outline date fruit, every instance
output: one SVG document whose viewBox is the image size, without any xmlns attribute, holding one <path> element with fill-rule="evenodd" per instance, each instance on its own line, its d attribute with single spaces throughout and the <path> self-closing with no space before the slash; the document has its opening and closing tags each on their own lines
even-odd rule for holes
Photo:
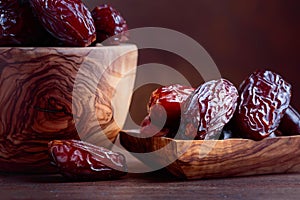
<svg viewBox="0 0 300 200">
<path fill-rule="evenodd" d="M 43 42 L 52 37 L 47 32 L 40 24 L 37 19 L 34 15 L 30 6 L 29 2 L 25 1 L 17 0 L 9 0 L 11 1 L 0 2 L 1 6 L 0 7 L 0 46 L 30 46 L 43 45 Z"/>
<path fill-rule="evenodd" d="M 75 140 L 54 140 L 48 143 L 49 148 L 49 152 L 53 161 L 53 163 L 59 170 L 61 174 L 68 178 L 72 180 L 84 180 L 82 181 L 99 180 L 114 179 L 118 178 L 127 174 L 127 167 L 125 158 L 122 154 L 111 151 L 105 148 L 96 146 L 83 141 Z"/>
<path fill-rule="evenodd" d="M 157 137 L 166 136 L 171 137 L 172 131 L 168 131 L 170 130 L 167 128 L 160 128 L 163 127 L 163 123 L 166 121 L 162 121 L 161 125 L 153 125 L 155 124 L 151 123 L 151 119 L 149 115 L 147 115 L 143 120 L 141 123 L 140 127 L 140 131 L 141 135 L 140 136 L 145 138 L 154 136 Z"/>
<path fill-rule="evenodd" d="M 295 135 L 300 135 L 300 114 L 290 105 L 289 105 L 279 125 L 278 130 L 282 133 L 280 134 L 286 136 Z"/>
<path fill-rule="evenodd" d="M 235 111 L 237 105 L 238 93 L 237 89 L 232 83 L 225 79 L 221 79 L 217 80 L 213 80 L 205 83 L 199 86 L 194 92 L 186 101 L 183 106 L 183 113 L 182 120 L 180 124 L 179 133 L 179 139 L 218 139 L 221 133 L 224 126 L 232 117 Z"/>
<path fill-rule="evenodd" d="M 9 45 L 21 44 L 21 43 L 20 39 L 16 37 L 19 32 L 20 32 L 22 28 L 22 24 L 21 19 L 16 11 L 12 9 L 0 9 L 0 21 L 1 19 L 0 28 L 0 34 L 1 32 L 0 39 L 0 46 Z"/>
<path fill-rule="evenodd" d="M 96 40 L 96 32 L 93 19 L 90 12 L 87 7 L 83 4 L 81 0 L 63 0 L 65 1 L 57 0 L 30 0 L 31 5 L 35 13 L 46 30 L 50 33 L 56 38 L 61 41 L 66 45 L 73 46 L 80 46 L 84 47 L 89 45 Z"/>
<path fill-rule="evenodd" d="M 289 105 L 291 96 L 291 85 L 284 80 L 280 75 L 268 70 L 257 70 L 241 83 L 239 90 L 240 96 L 238 106 L 234 116 L 232 128 L 234 129 L 234 133 L 239 135 L 239 137 L 256 140 L 260 140 L 267 137 L 277 129 L 281 120 L 285 113 L 285 112 Z"/>
<path fill-rule="evenodd" d="M 18 6 L 18 0 L 0 0 L 0 9 L 8 9 L 16 6 L 17 4 Z"/>
<path fill-rule="evenodd" d="M 96 29 L 97 37 L 96 42 L 100 43 L 107 39 L 108 38 L 112 37 L 109 43 L 116 44 L 120 43 L 118 42 L 123 42 L 127 40 L 127 32 L 128 28 L 127 24 L 125 20 L 121 15 L 119 11 L 109 5 L 105 4 L 100 6 L 95 7 L 92 11 L 92 17 L 93 17 Z"/>
<path fill-rule="evenodd" d="M 194 91 L 194 88 L 188 86 L 184 86 L 179 84 L 172 84 L 174 85 L 163 86 L 153 91 L 150 97 L 149 102 L 147 106 L 148 111 L 148 115 L 143 121 L 141 125 L 141 133 L 145 136 L 161 136 L 174 137 L 178 130 L 180 122 L 181 116 L 181 109 L 182 105 L 186 100 L 190 94 Z"/>
</svg>

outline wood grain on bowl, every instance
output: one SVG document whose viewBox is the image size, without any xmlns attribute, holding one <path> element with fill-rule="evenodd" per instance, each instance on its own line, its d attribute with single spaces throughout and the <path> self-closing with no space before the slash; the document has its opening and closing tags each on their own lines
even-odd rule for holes
<svg viewBox="0 0 300 200">
<path fill-rule="evenodd" d="M 145 160 L 143 156 L 137 157 L 145 163 L 156 163 L 166 167 L 171 173 L 178 177 L 188 179 L 213 178 L 226 177 L 281 173 L 291 173 L 300 172 L 300 136 L 292 136 L 269 138 L 259 141 L 244 139 L 210 140 L 176 140 L 163 137 L 142 138 L 136 137 L 139 133 L 131 133 L 123 132 L 120 133 L 120 141 L 124 148 L 131 152 L 141 153 L 152 152 L 162 149 L 157 154 L 153 154 Z M 165 166 L 170 160 L 175 160 L 170 164 Z"/>
<path fill-rule="evenodd" d="M 0 48 L 0 167 L 0 171 L 41 172 L 51 172 L 47 151 L 47 145 L 50 140 L 57 139 L 82 139 L 98 145 L 107 146 L 114 141 L 118 133 L 127 114 L 131 97 L 134 82 L 137 59 L 137 49 L 135 45 L 123 45 L 119 46 L 75 48 L 56 47 L 44 47 L 32 48 L 6 47 Z M 122 102 L 112 102 L 115 95 L 120 93 L 125 96 Z M 122 82 L 123 88 L 118 86 Z"/>
</svg>

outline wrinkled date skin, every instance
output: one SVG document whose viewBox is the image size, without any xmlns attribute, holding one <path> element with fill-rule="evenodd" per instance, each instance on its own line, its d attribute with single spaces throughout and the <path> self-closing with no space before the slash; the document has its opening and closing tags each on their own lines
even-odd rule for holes
<svg viewBox="0 0 300 200">
<path fill-rule="evenodd" d="M 267 137 L 278 128 L 279 124 L 289 105 L 291 96 L 291 85 L 281 78 L 282 77 L 275 73 L 267 70 L 257 70 L 241 83 L 239 90 L 240 96 L 238 106 L 234 117 L 232 126 L 234 133 L 241 137 L 256 140 L 260 140 Z"/>
<path fill-rule="evenodd" d="M 114 179 L 118 178 L 127 174 L 127 167 L 125 158 L 122 154 L 113 152 L 107 149 L 93 145 L 83 141 L 75 140 L 56 140 L 49 142 L 49 152 L 53 161 L 53 163 L 59 170 L 61 174 L 68 178 L 72 180 L 81 180 L 85 181 L 96 180 L 101 180 Z"/>
<path fill-rule="evenodd" d="M 190 94 L 194 91 L 194 88 L 188 86 L 184 86 L 179 84 L 174 84 L 167 86 L 163 86 L 153 91 L 150 97 L 149 102 L 147 106 L 149 115 L 144 119 L 141 125 L 141 133 L 145 136 L 161 136 L 174 137 L 178 130 L 180 122 L 181 116 L 181 109 L 182 105 L 186 100 Z"/>
<path fill-rule="evenodd" d="M 21 38 L 18 38 L 17 36 L 21 30 L 23 26 L 21 20 L 22 20 L 17 12 L 17 10 L 13 9 L 2 9 L 1 7 L 0 14 L 0 18 L 2 22 L 0 28 L 1 35 L 0 36 L 0 44 L 1 46 L 10 45 L 19 45 L 22 43 Z"/>
<path fill-rule="evenodd" d="M 279 125 L 278 129 L 281 133 L 281 134 L 285 136 L 296 135 L 300 135 L 300 114 L 290 105 L 287 109 Z"/>
<path fill-rule="evenodd" d="M 232 83 L 225 79 L 220 79 L 218 80 L 213 80 L 205 83 L 199 86 L 194 92 L 187 100 L 184 104 L 183 109 L 183 114 L 181 123 L 179 131 L 180 135 L 179 139 L 219 139 L 222 130 L 224 126 L 232 117 L 235 111 L 237 105 L 238 93 L 237 89 Z"/>
<path fill-rule="evenodd" d="M 42 27 L 38 20 L 35 16 L 32 10 L 28 1 L 22 0 L 24 1 L 18 0 L 12 0 L 8 1 L 0 1 L 0 46 L 30 46 L 43 45 L 44 41 L 48 41 L 51 37 L 49 33 Z"/>
<path fill-rule="evenodd" d="M 100 43 L 109 38 L 115 35 L 109 43 L 116 44 L 126 41 L 128 36 L 126 31 L 128 30 L 127 22 L 125 20 L 121 15 L 119 11 L 107 4 L 106 4 L 99 6 L 95 7 L 92 11 L 92 17 L 93 17 L 96 29 L 97 37 L 96 42 Z"/>
<path fill-rule="evenodd" d="M 18 7 L 19 5 L 18 0 L 0 0 L 0 9 L 7 9 L 15 7 Z"/>
<path fill-rule="evenodd" d="M 89 45 L 96 40 L 96 32 L 93 19 L 87 7 L 79 0 L 63 0 L 65 1 L 57 0 L 29 0 L 31 5 L 39 20 L 46 30 L 52 34 L 56 38 L 64 43 L 64 45 L 75 46 L 79 46 L 84 47 Z"/>
</svg>

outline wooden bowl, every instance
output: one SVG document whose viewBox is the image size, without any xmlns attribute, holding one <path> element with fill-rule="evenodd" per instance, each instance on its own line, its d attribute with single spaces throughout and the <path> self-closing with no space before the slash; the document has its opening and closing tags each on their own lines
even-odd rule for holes
<svg viewBox="0 0 300 200">
<path fill-rule="evenodd" d="M 292 136 L 269 138 L 259 141 L 244 139 L 210 140 L 176 140 L 164 137 L 138 138 L 139 133 L 130 131 L 120 133 L 120 142 L 128 151 L 136 153 L 143 153 L 152 152 L 150 156 L 136 155 L 144 163 L 149 165 L 164 166 L 174 175 L 180 178 L 189 179 L 214 178 L 227 177 L 282 173 L 291 173 L 300 172 L 300 136 Z"/>
<path fill-rule="evenodd" d="M 0 170 L 16 172 L 48 172 L 52 170 L 49 164 L 47 149 L 47 144 L 50 140 L 78 138 L 99 145 L 108 147 L 114 141 L 125 121 L 128 111 L 134 84 L 137 61 L 137 50 L 136 45 L 129 45 L 78 48 L 64 47 L 40 47 L 36 48 L 24 47 L 0 47 Z"/>
</svg>

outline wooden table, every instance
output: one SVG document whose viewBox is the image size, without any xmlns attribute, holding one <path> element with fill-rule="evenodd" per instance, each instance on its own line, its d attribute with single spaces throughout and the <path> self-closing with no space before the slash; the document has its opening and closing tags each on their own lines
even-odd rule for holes
<svg viewBox="0 0 300 200">
<path fill-rule="evenodd" d="M 186 199 L 239 199 L 246 200 L 251 199 L 255 200 L 264 199 L 278 200 L 293 199 L 297 200 L 300 199 L 300 174 L 285 174 L 242 177 L 219 179 L 195 180 L 187 181 L 174 179 L 164 170 L 143 174 L 130 174 L 118 180 L 109 181 L 87 182 L 69 182 L 59 175 L 31 175 L 9 174 L 0 174 L 0 199 L 75 199 L 131 199 L 135 200 L 140 199 L 146 200 L 147 199 Z"/>
</svg>

